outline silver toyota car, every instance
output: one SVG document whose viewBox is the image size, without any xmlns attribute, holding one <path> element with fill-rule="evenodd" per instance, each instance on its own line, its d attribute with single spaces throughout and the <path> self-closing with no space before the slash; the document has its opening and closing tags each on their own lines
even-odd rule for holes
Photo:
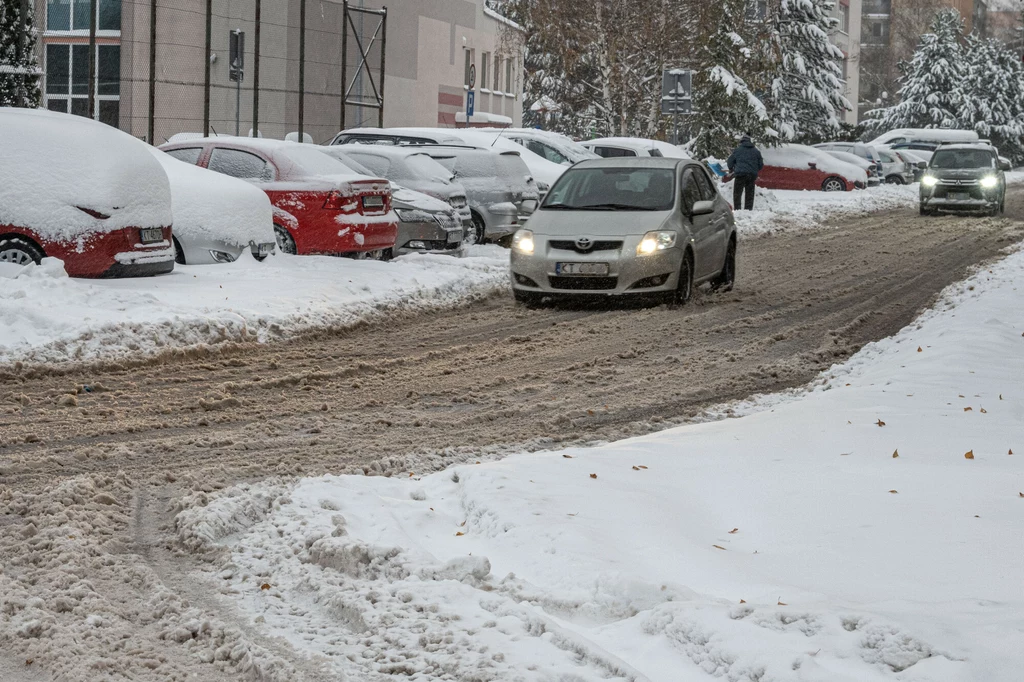
<svg viewBox="0 0 1024 682">
<path fill-rule="evenodd" d="M 574 165 L 556 182 L 537 211 L 514 236 L 511 257 L 511 277 L 516 301 L 534 303 L 546 298 L 589 295 L 655 295 L 683 304 L 691 298 L 694 286 L 709 281 L 714 289 L 731 290 L 735 278 L 736 232 L 731 208 L 718 191 L 708 171 L 700 163 L 686 159 L 644 157 L 590 160 Z"/>
</svg>

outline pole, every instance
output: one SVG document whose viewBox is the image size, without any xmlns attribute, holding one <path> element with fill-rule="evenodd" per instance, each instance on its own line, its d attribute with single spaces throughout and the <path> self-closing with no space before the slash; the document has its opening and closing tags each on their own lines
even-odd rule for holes
<svg viewBox="0 0 1024 682">
<path fill-rule="evenodd" d="M 87 105 L 90 118 L 96 118 L 95 102 L 96 80 L 96 48 L 97 14 L 97 0 L 90 0 L 90 21 L 89 44 L 88 67 L 88 94 Z"/>
<path fill-rule="evenodd" d="M 151 145 L 155 143 L 155 108 L 156 72 L 157 0 L 150 0 L 150 21 L 149 44 L 149 74 L 147 139 Z"/>
<path fill-rule="evenodd" d="M 210 59 L 212 52 L 212 0 L 207 0 L 206 5 L 205 50 L 204 105 L 204 120 L 203 135 L 209 135 L 210 127 L 211 93 L 211 75 L 212 65 Z"/>
<path fill-rule="evenodd" d="M 253 129 L 252 136 L 259 138 L 259 91 L 260 47 L 261 21 L 261 0 L 255 0 L 255 25 L 254 30 L 255 34 L 253 76 Z"/>
<path fill-rule="evenodd" d="M 343 31 L 342 40 L 341 79 L 341 83 L 340 98 L 341 102 L 340 123 L 340 131 L 346 130 L 346 82 L 347 78 L 346 74 L 347 70 L 347 39 L 349 15 L 349 5 L 348 0 L 344 0 L 343 4 L 342 27 Z"/>
<path fill-rule="evenodd" d="M 382 5 L 382 19 L 381 58 L 380 87 L 380 101 L 378 126 L 384 129 L 384 111 L 385 93 L 386 71 L 385 72 L 386 62 L 387 28 L 387 7 Z"/>
<path fill-rule="evenodd" d="M 306 16 L 306 4 L 307 0 L 299 0 L 300 6 L 299 67 L 298 120 L 298 136 L 300 144 L 304 142 L 304 129 L 305 65 Z"/>
</svg>

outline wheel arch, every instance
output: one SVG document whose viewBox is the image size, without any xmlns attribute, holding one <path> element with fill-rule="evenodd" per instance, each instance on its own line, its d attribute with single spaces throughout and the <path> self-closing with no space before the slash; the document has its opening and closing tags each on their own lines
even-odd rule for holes
<svg viewBox="0 0 1024 682">
<path fill-rule="evenodd" d="M 0 243 L 6 239 L 17 238 L 27 242 L 46 256 L 46 251 L 38 241 L 32 235 L 19 231 L 11 231 L 0 231 Z"/>
</svg>

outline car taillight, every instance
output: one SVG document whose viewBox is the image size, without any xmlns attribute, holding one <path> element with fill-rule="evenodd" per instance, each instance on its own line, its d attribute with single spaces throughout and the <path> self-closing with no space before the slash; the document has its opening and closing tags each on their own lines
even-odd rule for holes
<svg viewBox="0 0 1024 682">
<path fill-rule="evenodd" d="M 328 210 L 351 210 L 353 203 L 353 198 L 338 190 L 334 190 L 328 196 L 323 207 Z"/>
</svg>

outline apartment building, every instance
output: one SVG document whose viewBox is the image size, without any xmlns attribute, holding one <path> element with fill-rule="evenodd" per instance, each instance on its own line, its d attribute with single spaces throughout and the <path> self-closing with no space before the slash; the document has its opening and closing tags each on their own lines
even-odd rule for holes
<svg viewBox="0 0 1024 682">
<path fill-rule="evenodd" d="M 838 23 L 831 37 L 834 44 L 842 50 L 844 56 L 842 66 L 844 85 L 844 94 L 853 107 L 844 117 L 847 123 L 854 125 L 858 122 L 858 108 L 860 84 L 860 69 L 862 5 L 863 0 L 838 0 L 834 10 L 834 15 Z"/>
<path fill-rule="evenodd" d="M 259 4 L 259 134 L 279 139 L 299 129 L 300 64 L 303 80 L 303 130 L 319 143 L 336 134 L 344 118 L 346 126 L 378 125 L 379 109 L 349 104 L 342 117 L 342 90 L 347 101 L 375 105 L 382 95 L 385 126 L 522 125 L 522 30 L 477 0 L 350 0 L 347 36 L 343 0 L 262 0 Z M 202 132 L 208 95 L 211 132 L 249 134 L 253 121 L 257 0 L 211 0 L 211 51 L 206 53 L 207 3 L 201 0 L 96 0 L 96 15 L 91 16 L 91 0 L 35 0 L 45 106 L 52 110 L 92 117 L 148 140 L 150 127 L 156 144 L 179 132 Z M 230 32 L 244 32 L 242 82 L 231 80 Z M 475 115 L 466 122 L 469 72 L 475 72 Z M 95 44 L 95 77 L 90 80 L 89 43 Z M 373 11 L 387 5 L 386 29 Z M 342 44 L 346 44 L 347 72 L 342 74 Z M 305 41 L 300 29 L 305 2 Z M 90 24 L 95 20 L 95 38 L 90 42 Z M 209 95 L 205 84 L 209 64 Z M 385 74 L 381 79 L 382 50 Z"/>
</svg>

